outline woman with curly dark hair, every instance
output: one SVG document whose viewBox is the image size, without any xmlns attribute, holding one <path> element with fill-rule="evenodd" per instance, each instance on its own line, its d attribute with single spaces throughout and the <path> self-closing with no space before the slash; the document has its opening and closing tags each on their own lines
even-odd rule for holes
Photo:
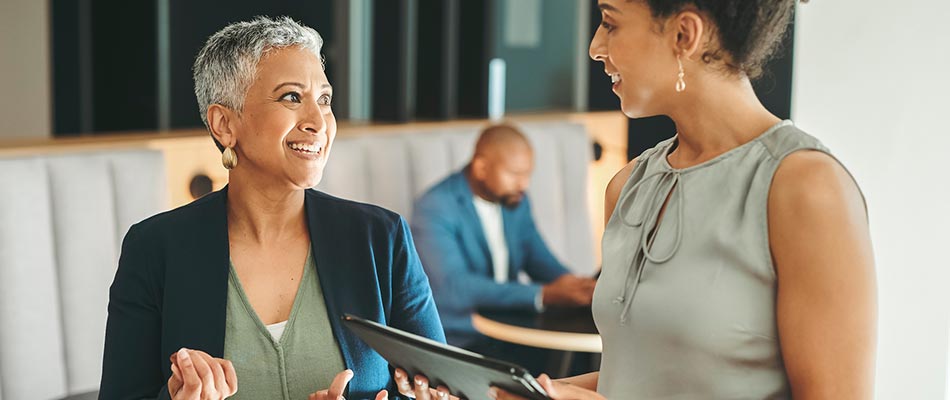
<svg viewBox="0 0 950 400">
<path fill-rule="evenodd" d="M 590 57 L 603 63 L 625 115 L 635 118 L 666 114 L 676 123 L 677 135 L 640 155 L 617 174 L 607 188 L 607 224 L 603 242 L 603 269 L 594 295 L 593 312 L 604 346 L 600 372 L 553 381 L 542 375 L 540 381 L 554 399 L 827 399 L 872 399 L 876 334 L 876 284 L 866 211 L 860 190 L 848 172 L 818 140 L 768 112 L 754 94 L 751 82 L 786 33 L 796 0 L 599 0 L 603 20 L 590 45 Z M 515 398 L 508 393 L 492 389 L 495 398 Z"/>
</svg>

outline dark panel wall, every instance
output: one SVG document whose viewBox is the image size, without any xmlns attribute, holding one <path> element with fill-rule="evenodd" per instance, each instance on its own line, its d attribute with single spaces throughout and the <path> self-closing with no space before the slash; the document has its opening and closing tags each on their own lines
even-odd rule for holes
<svg viewBox="0 0 950 400">
<path fill-rule="evenodd" d="M 191 70 L 195 57 L 209 36 L 230 23 L 250 19 L 259 15 L 265 15 L 270 17 L 289 16 L 317 30 L 324 39 L 324 53 L 327 58 L 332 57 L 334 48 L 332 23 L 333 13 L 331 1 L 312 1 L 272 0 L 265 2 L 253 0 L 224 0 L 204 1 L 170 0 L 169 16 L 171 28 L 170 32 L 171 104 L 171 128 L 198 127 L 203 126 L 200 117 L 195 96 Z M 332 85 L 334 78 L 331 63 L 327 62 L 327 73 Z"/>
<path fill-rule="evenodd" d="M 55 135 L 138 130 L 154 130 L 158 128 L 159 90 L 159 51 L 158 0 L 121 1 L 117 0 L 53 0 L 51 4 L 53 68 L 54 124 Z M 329 58 L 334 57 L 332 1 L 273 0 L 266 2 L 251 0 L 211 0 L 201 1 L 167 0 L 169 27 L 169 116 L 171 128 L 202 127 L 193 88 L 191 69 L 195 56 L 210 35 L 230 23 L 264 15 L 274 17 L 286 15 L 314 28 L 323 36 L 325 43 L 323 53 Z M 332 64 L 327 63 L 327 74 L 333 83 Z"/>
<path fill-rule="evenodd" d="M 93 118 L 93 131 L 115 131 L 153 129 L 157 128 L 157 53 L 155 44 L 157 40 L 156 0 L 127 1 L 119 0 L 92 0 L 92 34 Z"/>
<path fill-rule="evenodd" d="M 82 35 L 89 34 L 81 32 L 79 19 L 81 2 L 77 0 L 53 0 L 51 4 L 51 14 L 53 30 L 51 37 L 53 97 L 54 133 L 59 136 L 74 135 L 82 131 L 80 87 L 81 78 L 80 55 L 80 39 Z"/>
</svg>

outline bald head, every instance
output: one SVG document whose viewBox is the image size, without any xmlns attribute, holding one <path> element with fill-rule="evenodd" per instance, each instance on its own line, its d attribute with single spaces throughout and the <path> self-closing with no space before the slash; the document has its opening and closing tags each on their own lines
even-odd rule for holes
<svg viewBox="0 0 950 400">
<path fill-rule="evenodd" d="M 529 142 L 525 136 L 514 126 L 502 124 L 490 126 L 484 129 L 476 142 L 476 146 L 470 169 L 469 179 L 476 194 L 487 200 L 501 203 L 507 206 L 515 206 L 520 203 L 530 182 L 530 177 L 533 170 L 533 153 Z"/>
<path fill-rule="evenodd" d="M 518 155 L 518 153 L 531 152 L 531 146 L 524 134 L 514 126 L 505 124 L 488 126 L 481 133 L 476 143 L 475 150 L 475 157 L 502 158 Z"/>
</svg>

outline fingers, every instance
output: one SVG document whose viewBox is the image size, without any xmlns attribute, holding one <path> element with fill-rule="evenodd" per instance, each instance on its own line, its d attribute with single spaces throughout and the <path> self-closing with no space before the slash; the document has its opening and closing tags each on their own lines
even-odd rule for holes
<svg viewBox="0 0 950 400">
<path fill-rule="evenodd" d="M 225 394 L 228 396 L 233 396 L 237 392 L 238 388 L 238 380 L 237 375 L 232 362 L 228 360 L 221 360 L 222 367 L 224 371 L 225 376 L 225 380 L 230 388 L 230 393 Z"/>
<path fill-rule="evenodd" d="M 215 384 L 214 374 L 208 361 L 201 352 L 193 350 L 188 350 L 189 356 L 192 360 L 195 368 L 200 378 L 202 387 L 201 390 L 202 398 L 206 398 L 211 399 L 216 397 L 217 391 Z"/>
<path fill-rule="evenodd" d="M 327 395 L 330 400 L 343 400 L 343 396 L 342 396 L 349 381 L 353 378 L 354 374 L 352 370 L 347 369 L 337 374 L 333 380 L 328 390 Z"/>
<path fill-rule="evenodd" d="M 377 395 L 375 399 L 376 400 L 388 400 L 388 391 L 386 390 L 381 390 Z"/>
<path fill-rule="evenodd" d="M 449 395 L 450 391 L 446 386 L 442 385 L 441 385 L 436 388 L 436 396 L 438 400 L 449 400 Z"/>
<path fill-rule="evenodd" d="M 537 381 L 547 393 L 549 397 L 554 398 L 559 396 L 558 390 L 555 385 L 552 379 L 546 374 L 541 374 L 537 379 Z"/>
<path fill-rule="evenodd" d="M 416 375 L 414 378 L 414 397 L 418 400 L 431 400 L 429 389 L 428 379 L 422 375 Z"/>
<path fill-rule="evenodd" d="M 172 375 L 168 381 L 168 391 L 170 396 L 174 396 L 182 389 L 183 383 L 180 370 L 178 366 L 175 363 L 171 364 Z"/>
<path fill-rule="evenodd" d="M 398 390 L 401 394 L 405 396 L 414 397 L 414 394 L 412 386 L 409 382 L 408 375 L 403 369 L 397 368 L 394 372 L 394 379 Z"/>
<path fill-rule="evenodd" d="M 183 348 L 177 352 L 178 369 L 180 369 L 181 377 L 183 384 L 178 394 L 188 398 L 194 397 L 198 397 L 202 388 L 201 380 L 195 367 L 194 362 L 190 356 L 187 349 Z"/>
<path fill-rule="evenodd" d="M 219 360 L 215 359 L 211 359 L 209 363 L 214 377 L 214 383 L 218 393 L 223 397 L 231 395 L 229 386 L 227 383 L 224 371 L 222 366 Z"/>
</svg>

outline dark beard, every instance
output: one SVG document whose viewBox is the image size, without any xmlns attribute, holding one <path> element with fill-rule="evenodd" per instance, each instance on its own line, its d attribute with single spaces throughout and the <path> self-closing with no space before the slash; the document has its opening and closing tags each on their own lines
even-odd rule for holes
<svg viewBox="0 0 950 400">
<path fill-rule="evenodd" d="M 501 197 L 499 201 L 505 208 L 510 209 L 514 209 L 518 207 L 523 200 L 524 196 L 523 192 L 515 195 L 506 195 Z"/>
</svg>

